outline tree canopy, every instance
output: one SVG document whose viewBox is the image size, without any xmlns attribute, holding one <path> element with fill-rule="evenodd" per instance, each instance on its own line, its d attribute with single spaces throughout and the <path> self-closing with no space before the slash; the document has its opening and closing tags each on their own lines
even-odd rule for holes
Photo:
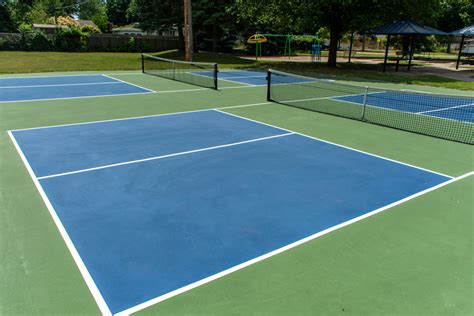
<svg viewBox="0 0 474 316">
<path fill-rule="evenodd" d="M 193 0 L 193 26 L 198 46 L 214 51 L 223 50 L 238 37 L 245 38 L 256 32 L 290 34 L 318 34 L 329 33 L 330 44 L 329 65 L 336 65 L 338 43 L 345 34 L 365 30 L 398 19 L 411 19 L 448 32 L 474 23 L 474 5 L 472 0 L 426 0 L 420 1 L 404 0 L 254 0 Z M 176 27 L 182 39 L 183 13 L 183 0 L 6 0 L 5 4 L 0 6 L 0 31 L 14 31 L 21 23 L 45 22 L 52 16 L 65 15 L 94 21 L 102 31 L 106 31 L 109 23 L 118 26 L 136 23 L 145 31 L 158 31 L 171 27 Z"/>
</svg>

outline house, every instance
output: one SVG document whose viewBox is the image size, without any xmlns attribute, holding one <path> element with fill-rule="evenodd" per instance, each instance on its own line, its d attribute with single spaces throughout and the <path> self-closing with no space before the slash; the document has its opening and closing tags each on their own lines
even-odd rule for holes
<svg viewBox="0 0 474 316">
<path fill-rule="evenodd" d="M 130 26 L 123 26 L 125 27 L 121 27 L 113 28 L 112 31 L 113 34 L 122 35 L 145 35 L 146 33 L 146 32 L 139 28 L 134 27 Z"/>
<path fill-rule="evenodd" d="M 79 19 L 75 21 L 80 25 L 78 26 L 82 27 L 88 25 L 98 29 L 98 27 L 93 21 L 89 20 L 81 20 Z"/>
<path fill-rule="evenodd" d="M 42 31 L 46 34 L 55 34 L 57 28 L 68 28 L 68 27 L 63 25 L 47 24 L 43 24 L 33 23 L 32 25 L 32 29 L 34 30 L 38 30 Z"/>
</svg>

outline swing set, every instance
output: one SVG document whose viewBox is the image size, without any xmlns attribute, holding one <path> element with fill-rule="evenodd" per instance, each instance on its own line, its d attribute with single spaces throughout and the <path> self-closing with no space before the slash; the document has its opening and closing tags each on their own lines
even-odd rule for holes
<svg viewBox="0 0 474 316">
<path fill-rule="evenodd" d="M 295 39 L 302 40 L 308 40 L 313 42 L 311 48 L 311 60 L 313 61 L 320 60 L 321 52 L 321 47 L 320 40 L 318 36 L 308 35 L 297 35 L 289 34 L 285 35 L 277 34 L 260 34 L 258 32 L 248 38 L 247 43 L 251 44 L 255 44 L 255 57 L 257 61 L 259 57 L 262 57 L 262 44 L 269 42 L 269 38 L 285 38 L 284 54 L 282 54 L 290 59 L 293 54 L 292 49 L 292 43 Z"/>
</svg>

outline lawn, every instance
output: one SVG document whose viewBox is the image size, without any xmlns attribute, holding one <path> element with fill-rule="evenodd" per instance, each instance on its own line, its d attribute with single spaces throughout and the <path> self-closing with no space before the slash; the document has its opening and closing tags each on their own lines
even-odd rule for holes
<svg viewBox="0 0 474 316">
<path fill-rule="evenodd" d="M 416 75 L 390 72 L 382 74 L 380 65 L 369 65 L 357 63 L 341 63 L 335 68 L 318 63 L 276 62 L 264 62 L 242 59 L 232 54 L 198 53 L 195 57 L 195 61 L 208 61 L 217 62 L 221 68 L 256 68 L 265 69 L 269 68 L 315 76 L 349 80 L 354 79 L 365 79 L 369 81 L 420 85 L 472 91 L 474 87 L 474 82 L 468 82 L 432 75 Z M 35 52 L 19 52 L 5 51 L 0 53 L 0 74 L 52 72 L 77 71 L 104 71 L 127 70 L 141 70 L 140 53 L 113 53 L 109 52 L 93 53 Z M 167 51 L 156 54 L 157 55 L 169 58 L 184 59 L 177 51 Z"/>
</svg>

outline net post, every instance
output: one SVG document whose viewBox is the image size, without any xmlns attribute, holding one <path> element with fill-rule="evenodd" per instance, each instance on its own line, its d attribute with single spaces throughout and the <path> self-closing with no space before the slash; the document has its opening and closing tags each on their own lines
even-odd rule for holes
<svg viewBox="0 0 474 316">
<path fill-rule="evenodd" d="M 365 115 L 367 104 L 368 91 L 369 87 L 367 85 L 365 88 L 365 91 L 363 103 L 363 110 L 361 120 L 364 121 L 365 119 Z"/>
<path fill-rule="evenodd" d="M 218 64 L 216 64 L 218 63 L 214 64 L 214 89 L 217 90 L 218 90 Z"/>
<path fill-rule="evenodd" d="M 267 101 L 271 101 L 271 71 L 272 70 L 268 69 L 267 74 Z"/>
<path fill-rule="evenodd" d="M 141 54 L 141 63 L 142 73 L 145 73 L 144 60 L 144 56 L 145 55 Z"/>
</svg>

